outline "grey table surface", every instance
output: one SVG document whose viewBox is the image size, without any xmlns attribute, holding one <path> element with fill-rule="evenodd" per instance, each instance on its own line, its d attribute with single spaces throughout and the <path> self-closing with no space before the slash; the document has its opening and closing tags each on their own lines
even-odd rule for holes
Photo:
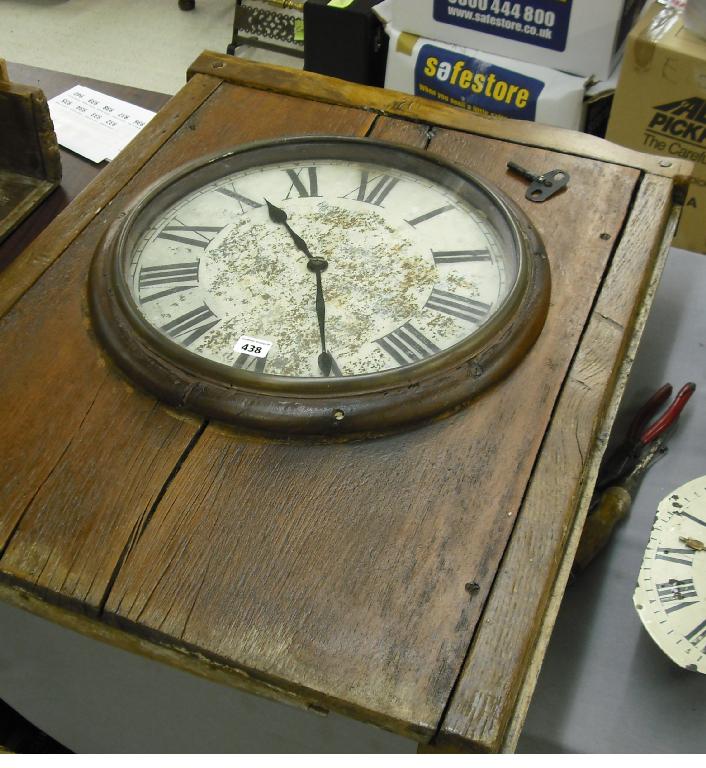
<svg viewBox="0 0 706 768">
<path fill-rule="evenodd" d="M 663 383 L 672 382 L 675 392 L 689 380 L 698 385 L 668 442 L 669 452 L 648 470 L 636 494 L 631 514 L 616 530 L 606 549 L 567 588 L 517 752 L 706 753 L 706 675 L 683 670 L 668 659 L 646 633 L 633 606 L 632 595 L 659 502 L 671 491 L 706 472 L 706 256 L 672 248 L 635 360 L 613 433 L 624 431 L 639 405 Z"/>
</svg>

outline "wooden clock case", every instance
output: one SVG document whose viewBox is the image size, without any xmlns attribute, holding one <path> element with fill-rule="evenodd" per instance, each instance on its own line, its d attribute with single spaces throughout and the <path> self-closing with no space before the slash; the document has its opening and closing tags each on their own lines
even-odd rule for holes
<svg viewBox="0 0 706 768">
<path fill-rule="evenodd" d="M 532 124 L 491 119 L 408 96 L 205 52 L 191 67 L 188 83 L 115 161 L 0 276 L 0 439 L 2 446 L 0 505 L 0 594 L 4 599 L 97 637 L 271 698 L 366 720 L 437 749 L 510 750 L 519 733 L 564 586 L 606 439 L 678 217 L 680 196 L 691 172 L 689 164 L 634 153 L 588 136 Z M 539 339 L 510 375 L 449 418 L 380 439 L 348 442 L 271 439 L 241 432 L 161 404 L 120 372 L 94 335 L 85 288 L 93 255 L 106 230 L 135 196 L 186 160 L 248 142 L 294 134 L 369 136 L 427 149 L 492 181 L 525 211 L 545 244 L 553 278 L 549 313 Z M 505 170 L 508 159 L 538 171 L 562 168 L 572 176 L 566 191 L 539 205 L 524 200 L 525 183 Z"/>
</svg>

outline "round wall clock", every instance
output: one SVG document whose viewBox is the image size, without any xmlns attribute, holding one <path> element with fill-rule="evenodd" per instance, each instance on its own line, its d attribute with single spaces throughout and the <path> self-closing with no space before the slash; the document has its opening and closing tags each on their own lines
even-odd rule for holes
<svg viewBox="0 0 706 768">
<path fill-rule="evenodd" d="M 378 434 L 452 411 L 512 369 L 535 340 L 544 322 L 549 298 L 549 270 L 543 246 L 526 217 L 496 189 L 431 154 L 373 140 L 332 137 L 301 137 L 248 145 L 187 165 L 159 181 L 122 214 L 104 237 L 93 261 L 88 296 L 97 333 L 108 352 L 131 378 L 169 404 L 247 428 L 293 434 Z"/>
<path fill-rule="evenodd" d="M 642 623 L 660 648 L 679 666 L 706 674 L 706 476 L 697 478 L 678 488 L 660 502 L 649 543 L 646 549 L 633 599 Z"/>
</svg>

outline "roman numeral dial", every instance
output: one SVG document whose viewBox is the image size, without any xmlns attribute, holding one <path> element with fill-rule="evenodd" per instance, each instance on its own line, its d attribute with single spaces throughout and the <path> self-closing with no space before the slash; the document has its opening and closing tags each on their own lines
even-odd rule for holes
<svg viewBox="0 0 706 768">
<path fill-rule="evenodd" d="M 179 316 L 161 326 L 161 330 L 170 337 L 178 341 L 185 346 L 189 346 L 218 324 L 221 320 L 203 303 L 202 305 Z"/>
<path fill-rule="evenodd" d="M 201 249 L 205 249 L 211 241 L 224 227 L 218 226 L 171 224 L 166 226 L 157 234 L 157 238 L 174 242 L 194 248 Z"/>
<path fill-rule="evenodd" d="M 142 266 L 139 273 L 138 285 L 139 289 L 139 300 L 142 304 L 198 287 L 199 261 L 166 264 L 157 266 Z"/>
<path fill-rule="evenodd" d="M 367 170 L 361 171 L 360 183 L 358 188 L 343 196 L 345 198 L 351 198 L 377 206 L 382 207 L 385 200 L 390 193 L 399 182 L 399 178 L 393 177 L 383 174 L 374 175 Z"/>
<path fill-rule="evenodd" d="M 463 296 L 434 287 L 425 305 L 428 308 L 467 322 L 480 323 L 489 313 L 491 305 L 473 298 Z"/>
<path fill-rule="evenodd" d="M 309 166 L 298 170 L 292 169 L 287 169 L 286 173 L 291 182 L 291 185 L 285 199 L 289 199 L 297 196 L 301 198 L 320 197 L 318 185 L 318 171 L 316 166 Z"/>
<path fill-rule="evenodd" d="M 410 322 L 407 322 L 384 337 L 379 338 L 375 342 L 385 353 L 400 365 L 404 365 L 420 361 L 440 351 L 439 347 L 427 337 Z"/>
<path fill-rule="evenodd" d="M 232 157 L 223 176 L 203 172 L 203 183 L 176 202 L 169 201 L 146 230 L 131 262 L 131 292 L 140 312 L 156 330 L 194 354 L 225 366 L 233 377 L 241 370 L 265 377 L 329 379 L 334 388 L 351 376 L 378 374 L 426 362 L 453 349 L 473 351 L 470 341 L 480 325 L 492 332 L 491 318 L 513 285 L 516 268 L 503 256 L 504 240 L 494 236 L 494 219 L 477 211 L 474 195 L 438 181 L 442 173 L 434 160 L 428 178 L 416 172 L 417 155 L 397 165 L 347 154 L 332 158 L 326 153 L 309 155 L 300 148 L 286 159 L 261 154 L 262 163 L 251 167 Z M 251 356 L 237 344 L 242 336 L 270 342 L 264 357 Z M 316 275 L 310 269 L 324 262 L 327 267 Z M 328 355 L 323 366 L 319 360 L 324 349 Z"/>
<path fill-rule="evenodd" d="M 669 493 L 659 504 L 649 543 L 646 548 L 633 597 L 633 601 L 645 629 L 664 652 L 681 667 L 706 673 L 706 538 L 703 534 L 706 515 L 706 477 L 698 477 Z"/>
<path fill-rule="evenodd" d="M 317 135 L 321 126 L 311 125 L 309 135 L 242 144 L 169 172 L 106 235 L 90 283 L 105 299 L 91 293 L 90 311 L 107 316 L 97 333 L 145 386 L 204 416 L 275 434 L 373 436 L 457 412 L 501 375 L 509 376 L 540 334 L 550 301 L 549 263 L 537 232 L 520 208 L 471 172 L 437 154 L 369 137 Z M 111 321 L 137 335 L 132 345 L 124 334 L 108 333 Z"/>
</svg>

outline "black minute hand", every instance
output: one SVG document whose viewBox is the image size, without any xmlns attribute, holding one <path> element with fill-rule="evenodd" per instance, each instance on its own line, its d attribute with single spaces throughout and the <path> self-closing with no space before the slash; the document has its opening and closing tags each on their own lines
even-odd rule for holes
<svg viewBox="0 0 706 768">
<path fill-rule="evenodd" d="M 297 248 L 308 257 L 307 268 L 315 274 L 316 280 L 316 299 L 315 304 L 322 351 L 318 358 L 318 365 L 323 375 L 329 377 L 333 362 L 332 355 L 326 350 L 325 324 L 326 309 L 321 274 L 328 267 L 328 263 L 325 259 L 313 256 L 305 242 L 289 225 L 286 211 L 274 205 L 265 199 L 270 219 L 274 223 L 283 225 L 287 230 Z"/>
<path fill-rule="evenodd" d="M 325 304 L 321 274 L 327 268 L 327 262 L 322 259 L 310 259 L 307 265 L 308 268 L 315 273 L 316 279 L 316 311 L 319 327 L 321 345 L 322 351 L 318 358 L 318 364 L 321 371 L 324 376 L 329 376 L 332 368 L 332 358 L 330 354 L 326 349 L 325 330 Z"/>
</svg>

